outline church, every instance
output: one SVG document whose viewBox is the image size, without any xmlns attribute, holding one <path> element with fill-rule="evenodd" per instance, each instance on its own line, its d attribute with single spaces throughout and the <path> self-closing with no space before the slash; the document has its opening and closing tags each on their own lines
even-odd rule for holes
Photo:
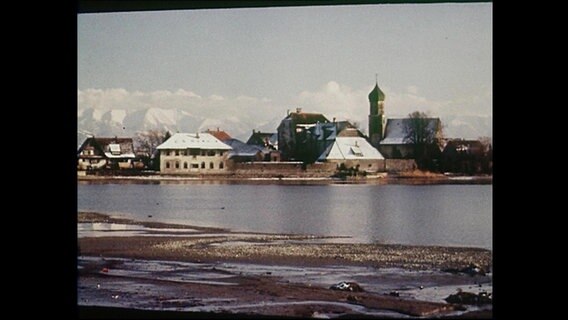
<svg viewBox="0 0 568 320">
<path fill-rule="evenodd" d="M 376 82 L 375 86 L 369 94 L 370 112 L 368 118 L 368 139 L 372 146 L 378 149 L 381 154 L 387 159 L 415 159 L 415 145 L 411 136 L 412 126 L 413 128 L 412 119 L 408 118 L 391 118 L 387 119 L 385 116 L 385 95 Z M 424 130 L 433 136 L 440 137 L 442 126 L 439 118 L 424 118 Z M 435 155 L 441 152 L 437 145 L 433 144 L 429 146 L 430 151 L 429 154 Z"/>
</svg>

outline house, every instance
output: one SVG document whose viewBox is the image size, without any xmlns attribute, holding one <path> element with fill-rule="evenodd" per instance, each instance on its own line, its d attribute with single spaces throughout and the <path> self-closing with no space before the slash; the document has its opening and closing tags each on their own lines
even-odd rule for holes
<svg viewBox="0 0 568 320">
<path fill-rule="evenodd" d="M 160 153 L 160 174 L 218 174 L 227 172 L 227 166 L 226 164 L 228 153 L 232 148 L 209 133 L 176 133 L 166 141 L 157 147 Z"/>
<path fill-rule="evenodd" d="M 486 153 L 483 144 L 478 140 L 451 139 L 446 145 L 442 153 L 442 170 L 449 172 L 456 172 L 473 174 L 481 172 L 484 166 L 485 155 Z"/>
<path fill-rule="evenodd" d="M 328 119 L 320 113 L 310 113 L 302 112 L 302 108 L 297 108 L 295 112 L 290 113 L 282 120 L 277 129 L 278 135 L 278 148 L 281 153 L 282 159 L 286 161 L 297 161 L 312 162 L 316 160 L 319 155 L 315 149 L 310 146 L 310 134 L 309 129 L 319 124 L 329 123 Z"/>
<path fill-rule="evenodd" d="M 278 150 L 278 132 L 271 133 L 273 132 L 262 132 L 253 130 L 251 135 L 245 144 L 251 145 L 255 145 L 267 148 L 274 150 Z"/>
<path fill-rule="evenodd" d="M 381 171 L 384 167 L 384 158 L 379 151 L 370 144 L 364 137 L 354 136 L 339 136 L 334 139 L 332 144 L 322 153 L 317 161 L 336 163 L 338 167 L 343 166 L 346 168 L 356 168 L 361 171 L 372 172 Z"/>
<path fill-rule="evenodd" d="M 132 138 L 120 138 L 116 137 L 112 138 L 102 137 L 87 137 L 79 148 L 77 153 L 78 161 L 78 170 L 116 169 L 125 169 L 132 168 L 135 157 Z"/>
<path fill-rule="evenodd" d="M 222 141 L 228 140 L 232 138 L 228 133 L 218 128 L 217 129 L 216 131 L 207 129 L 206 133 L 207 133 L 212 135 L 219 140 Z"/>
<path fill-rule="evenodd" d="M 379 144 L 378 149 L 386 158 L 393 159 L 415 159 L 415 144 L 409 136 L 409 132 L 412 127 L 412 119 L 408 118 L 389 118 L 386 122 L 384 137 L 382 139 Z M 439 118 L 424 118 L 425 130 L 434 133 L 434 135 L 438 134 L 441 130 L 441 122 Z M 437 144 L 436 143 L 432 143 L 427 146 L 429 155 L 433 157 L 438 157 L 441 152 Z"/>
<path fill-rule="evenodd" d="M 266 156 L 268 155 L 268 151 L 265 156 L 264 148 L 256 145 L 247 144 L 237 139 L 229 139 L 222 142 L 233 148 L 228 153 L 227 159 L 228 159 L 234 162 L 243 162 L 264 161 Z"/>
</svg>

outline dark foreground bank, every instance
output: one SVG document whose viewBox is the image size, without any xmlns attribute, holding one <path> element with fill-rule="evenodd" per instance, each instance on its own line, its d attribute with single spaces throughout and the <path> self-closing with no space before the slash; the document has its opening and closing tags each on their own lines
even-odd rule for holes
<svg viewBox="0 0 568 320">
<path fill-rule="evenodd" d="M 231 313 L 195 312 L 170 311 L 142 310 L 128 308 L 106 307 L 94 306 L 79 306 L 78 309 L 79 318 L 84 319 L 189 319 L 204 320 L 208 319 L 215 320 L 238 319 L 280 320 L 294 320 L 299 317 L 284 316 L 243 315 L 245 314 L 238 315 Z M 457 316 L 441 317 L 438 319 L 491 319 L 493 315 L 491 310 L 484 310 L 468 312 Z M 371 319 L 374 317 L 366 316 L 359 316 L 358 319 Z M 335 319 L 348 319 L 353 317 L 346 316 L 342 317 L 340 316 Z"/>
<path fill-rule="evenodd" d="M 461 291 L 492 294 L 492 255 L 490 250 L 471 248 L 334 243 L 334 238 L 319 239 L 308 235 L 246 234 L 226 230 L 153 223 L 145 223 L 149 231 L 135 236 L 105 236 L 104 232 L 79 235 L 78 294 L 79 316 L 84 319 L 218 319 L 251 318 L 269 319 L 308 318 L 396 318 L 400 317 L 459 318 L 492 318 L 492 304 L 447 303 L 444 298 Z M 137 221 L 118 219 L 95 213 L 79 213 L 79 223 L 142 224 Z M 363 290 L 354 292 L 329 289 L 340 281 L 357 282 Z"/>
</svg>

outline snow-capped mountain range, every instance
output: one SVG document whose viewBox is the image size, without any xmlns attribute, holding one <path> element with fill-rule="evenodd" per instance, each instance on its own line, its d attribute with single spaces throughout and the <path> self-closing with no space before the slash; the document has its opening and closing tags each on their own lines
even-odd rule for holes
<svg viewBox="0 0 568 320">
<path fill-rule="evenodd" d="M 79 110 L 77 123 L 78 131 L 84 135 L 91 134 L 98 136 L 120 136 L 124 137 L 133 136 L 138 132 L 149 130 L 166 130 L 172 133 L 181 132 L 199 132 L 219 129 L 227 132 L 233 137 L 246 141 L 250 135 L 253 129 L 258 130 L 275 132 L 281 117 L 266 121 L 256 121 L 247 117 L 238 118 L 234 116 L 219 115 L 223 118 L 209 118 L 177 109 L 152 108 L 132 111 L 121 109 L 115 109 L 104 112 L 98 109 L 90 108 Z M 83 142 L 79 139 L 78 143 Z"/>
<path fill-rule="evenodd" d="M 144 109 L 131 111 L 123 109 L 115 109 L 104 111 L 93 108 L 86 108 L 78 111 L 78 144 L 82 143 L 87 134 L 93 134 L 97 136 L 111 136 L 134 137 L 136 132 L 150 130 L 167 130 L 172 133 L 181 132 L 201 132 L 209 129 L 214 131 L 218 128 L 228 133 L 235 138 L 246 141 L 254 129 L 266 132 L 275 132 L 280 122 L 286 115 L 277 115 L 267 120 L 260 119 L 247 114 L 233 115 L 220 114 L 219 117 L 209 117 L 188 112 L 184 110 L 152 107 Z M 444 136 L 452 138 L 462 138 L 475 139 L 482 136 L 492 136 L 492 117 L 457 115 L 459 116 L 440 116 L 444 129 Z M 360 128 L 365 134 L 367 130 L 366 114 L 361 117 L 354 117 L 353 120 L 360 122 Z"/>
</svg>

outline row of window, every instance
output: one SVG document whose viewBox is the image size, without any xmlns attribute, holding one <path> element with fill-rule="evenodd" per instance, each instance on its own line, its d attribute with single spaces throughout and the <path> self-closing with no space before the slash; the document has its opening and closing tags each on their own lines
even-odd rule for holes
<svg viewBox="0 0 568 320">
<path fill-rule="evenodd" d="M 223 151 L 208 150 L 196 149 L 187 149 L 187 153 L 186 150 L 170 150 L 169 153 L 170 156 L 181 156 L 190 155 L 195 157 L 200 155 L 203 156 L 223 156 L 225 152 Z M 168 152 L 166 150 L 165 155 L 168 155 Z"/>
<path fill-rule="evenodd" d="M 165 166 L 166 164 L 166 169 L 174 168 L 175 166 L 175 169 L 180 169 L 180 162 L 176 161 L 166 161 Z M 200 166 L 198 163 L 193 163 L 189 164 L 191 167 L 191 169 L 200 169 L 198 168 L 204 169 L 206 168 L 206 164 L 205 162 L 201 162 Z M 210 161 L 209 165 L 209 169 L 215 169 L 214 167 L 214 163 Z M 224 163 L 220 161 L 218 169 L 223 169 L 224 167 Z M 188 169 L 188 163 L 184 161 L 183 165 L 183 169 Z"/>
</svg>

